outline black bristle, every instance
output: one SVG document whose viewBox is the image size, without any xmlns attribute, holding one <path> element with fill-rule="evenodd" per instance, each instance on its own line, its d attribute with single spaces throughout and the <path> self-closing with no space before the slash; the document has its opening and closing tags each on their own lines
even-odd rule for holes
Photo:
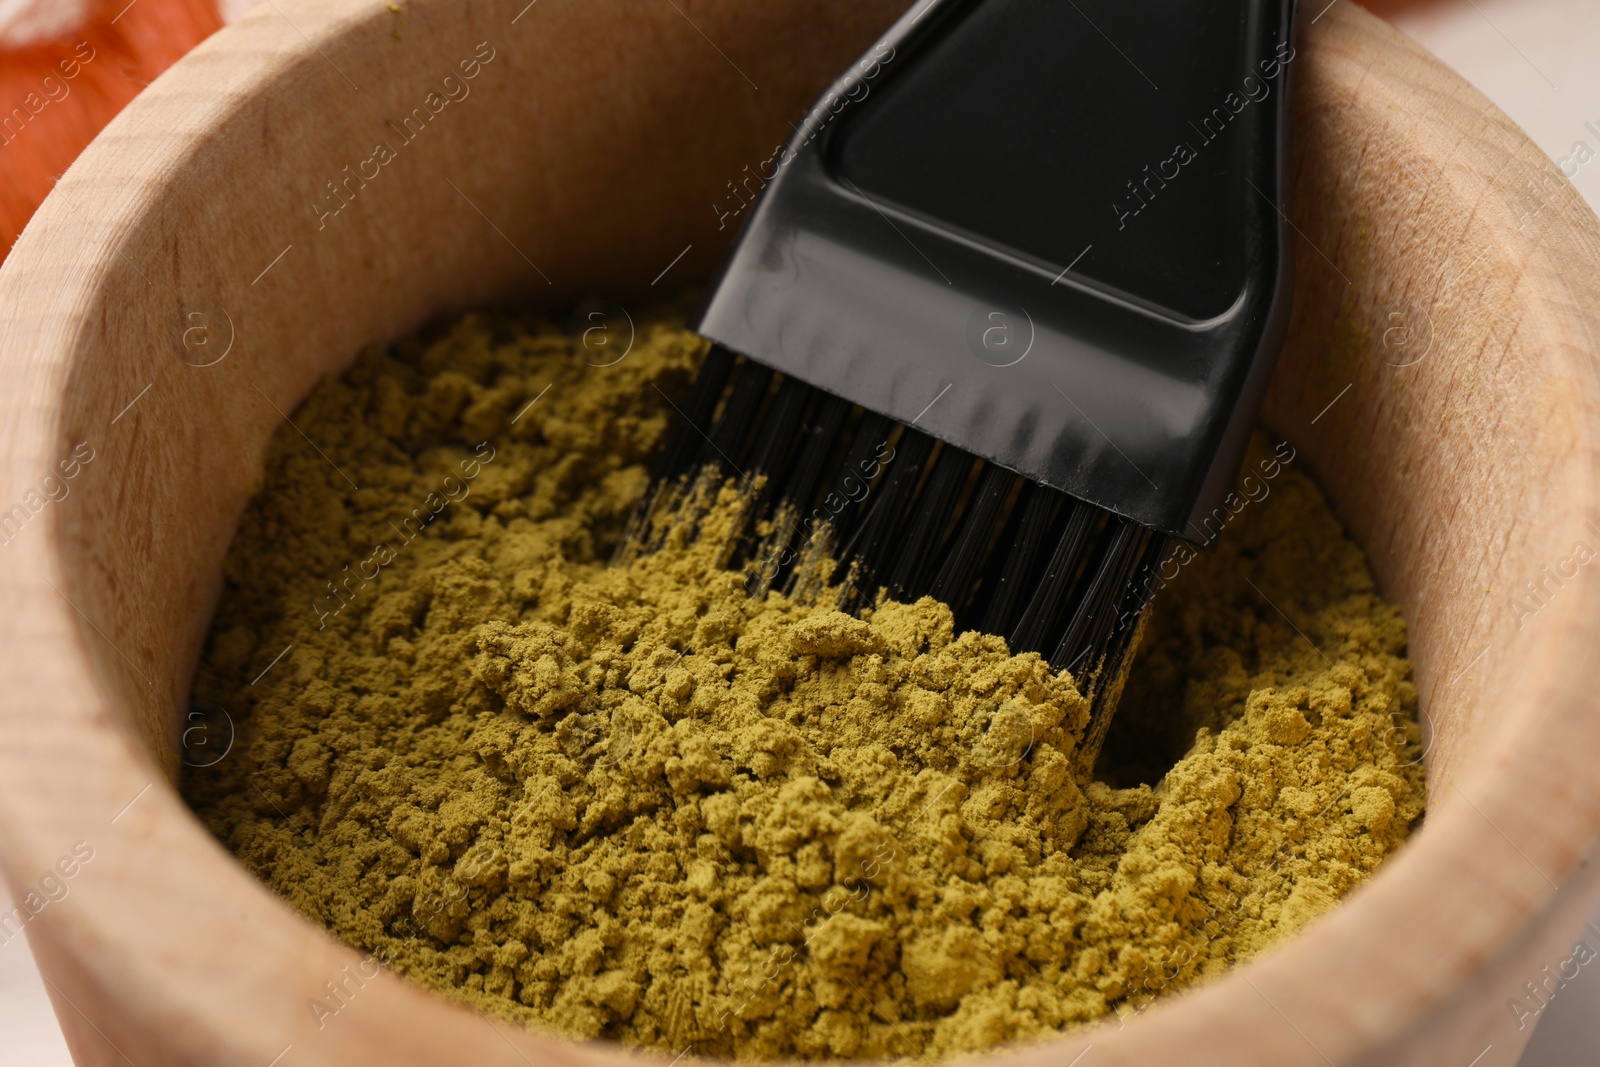
<svg viewBox="0 0 1600 1067">
<path fill-rule="evenodd" d="M 961 491 L 966 485 L 976 459 L 971 454 L 947 445 L 942 447 L 923 489 L 918 495 L 902 528 L 894 558 L 885 572 L 884 584 L 892 597 L 913 602 L 924 594 L 932 579 L 932 563 L 936 559 L 956 509 Z"/>
<path fill-rule="evenodd" d="M 1029 582 L 1050 544 L 1049 533 L 1059 510 L 1071 505 L 1064 493 L 1031 483 L 1024 490 L 1024 497 L 1013 520 L 1002 535 L 1002 543 L 1010 547 L 998 560 L 998 572 L 988 584 L 992 586 L 978 629 L 988 633 L 1006 635 L 1010 633 L 1025 607 L 1032 592 Z"/>
<path fill-rule="evenodd" d="M 760 364 L 747 360 L 737 371 L 731 392 L 710 433 L 705 440 L 696 458 L 696 467 L 715 465 L 725 474 L 745 473 L 739 460 L 751 428 L 755 422 L 772 380 L 773 372 Z"/>
<path fill-rule="evenodd" d="M 779 387 L 766 415 L 762 420 L 745 465 L 748 473 L 768 475 L 770 489 L 776 489 L 778 480 L 784 475 L 796 443 L 795 439 L 814 391 L 798 379 L 786 378 Z"/>
<path fill-rule="evenodd" d="M 785 497 L 800 510 L 811 506 L 827 469 L 826 462 L 835 452 L 851 409 L 850 403 L 829 394 L 821 394 L 803 428 L 799 452 L 790 475 L 782 488 Z"/>
<path fill-rule="evenodd" d="M 975 586 L 983 570 L 985 560 L 1005 513 L 1005 507 L 1021 481 L 1020 477 L 994 464 L 986 464 L 963 518 L 959 529 L 927 591 L 929 595 L 949 605 L 958 619 L 962 619 L 973 596 Z"/>
<path fill-rule="evenodd" d="M 829 461 L 836 453 L 851 407 L 849 402 L 802 385 L 814 400 L 800 430 L 790 471 L 780 482 L 775 478 L 763 495 L 774 504 L 765 514 L 757 514 L 757 521 L 770 517 L 776 520 L 776 526 L 760 545 L 760 557 L 753 562 L 746 586 L 751 595 L 761 595 L 769 588 L 782 586 L 786 575 L 819 524 L 826 524 L 825 514 L 820 516 L 812 506 Z"/>
<path fill-rule="evenodd" d="M 896 423 L 874 413 L 863 413 L 852 429 L 845 426 L 851 406 L 830 396 L 824 396 L 806 433 L 816 432 L 798 461 L 794 486 L 784 486 L 788 515 L 787 526 L 775 534 L 768 556 L 781 561 L 775 569 L 769 562 L 762 575 L 747 586 L 787 587 L 791 566 L 821 534 L 826 542 L 816 546 L 837 554 L 839 544 L 851 535 L 873 484 L 886 466 L 885 457 L 894 456 L 890 443 Z"/>
<path fill-rule="evenodd" d="M 1164 583 L 1161 574 L 1165 564 L 1178 545 L 1176 540 L 1152 531 L 1143 554 L 1127 585 L 1126 594 L 1118 610 L 1119 626 L 1135 620 L 1154 598 L 1156 592 Z"/>
<path fill-rule="evenodd" d="M 1125 588 L 1143 553 L 1149 534 L 1146 529 L 1121 519 L 1113 519 L 1114 529 L 1099 557 L 1092 566 L 1092 573 L 1066 629 L 1051 656 L 1052 668 L 1078 671 L 1096 667 L 1112 634 Z"/>
<path fill-rule="evenodd" d="M 827 489 L 819 504 L 826 519 L 832 525 L 836 544 L 851 538 L 874 480 L 880 477 L 896 453 L 891 443 L 895 427 L 894 421 L 871 412 L 863 413 L 855 429 L 840 465 L 825 483 Z"/>
<path fill-rule="evenodd" d="M 848 603 L 859 607 L 872 603 L 872 591 L 880 584 L 879 576 L 884 573 L 897 547 L 897 538 L 935 444 L 932 437 L 907 427 L 896 445 L 879 485 L 873 488 L 871 501 L 858 529 L 844 548 L 843 557 L 856 565 L 855 588 Z"/>
<path fill-rule="evenodd" d="M 1052 670 L 1069 669 L 1093 702 L 1081 752 L 1090 761 L 1100 746 L 1157 569 L 1170 542 L 1146 529 L 868 410 L 859 413 L 850 402 L 713 346 L 669 439 L 657 480 L 634 522 L 623 560 L 662 543 L 661 522 L 693 524 L 706 505 L 704 495 L 664 489 L 701 469 L 765 480 L 760 491 L 745 499 L 742 525 L 719 557 L 746 570 L 746 590 L 755 597 L 777 588 L 804 599 L 846 580 L 850 586 L 839 607 L 854 612 L 869 608 L 882 596 L 907 602 L 929 594 L 951 606 L 958 630 L 976 629 L 1006 637 L 1011 651 L 1048 654 Z"/>
<path fill-rule="evenodd" d="M 1051 648 L 1062 618 L 1071 608 L 1071 594 L 1083 565 L 1083 557 L 1102 515 L 1091 505 L 1074 501 L 1044 572 L 1034 587 L 1026 608 L 1009 637 L 1009 645 L 1014 652 L 1033 651 L 1044 653 Z"/>
<path fill-rule="evenodd" d="M 736 357 L 731 351 L 720 345 L 713 345 L 705 357 L 686 403 L 677 409 L 679 416 L 673 423 L 657 474 L 661 482 L 668 483 L 689 473 L 694 465 L 694 459 L 702 447 L 728 378 L 733 369 Z"/>
<path fill-rule="evenodd" d="M 1091 714 L 1079 747 L 1085 762 L 1092 765 L 1106 737 L 1138 631 L 1138 621 L 1149 600 L 1134 587 L 1134 580 L 1141 567 L 1158 565 L 1166 542 L 1147 528 L 1115 518 L 1117 528 L 1095 570 L 1093 580 L 1049 662 L 1053 670 L 1070 670 L 1080 687 L 1092 693 Z"/>
<path fill-rule="evenodd" d="M 785 378 L 780 384 L 764 416 L 760 421 L 743 466 L 747 477 L 763 479 L 759 490 L 750 505 L 746 527 L 741 534 L 738 545 L 730 559 L 730 567 L 742 567 L 762 546 L 761 524 L 768 519 L 785 495 L 786 475 L 798 452 L 806 442 L 801 429 L 808 407 L 812 404 L 814 391 L 798 379 Z M 762 578 L 746 584 L 751 595 L 757 595 Z M 759 570 L 764 575 L 770 568 L 764 565 Z"/>
</svg>

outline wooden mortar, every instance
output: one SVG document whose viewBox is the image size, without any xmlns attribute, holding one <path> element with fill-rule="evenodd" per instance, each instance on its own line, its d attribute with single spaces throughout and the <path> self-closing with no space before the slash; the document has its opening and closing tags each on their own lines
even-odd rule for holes
<svg viewBox="0 0 1600 1067">
<path fill-rule="evenodd" d="M 403 4 L 275 0 L 204 43 L 136 99 L 66 174 L 0 270 L 0 485 L 0 636 L 0 865 L 19 901 L 83 841 L 66 893 L 24 922 L 80 1065 L 621 1064 L 614 1045 L 561 1043 L 483 1018 L 382 973 L 321 1026 L 307 1004 L 361 959 L 289 910 L 210 838 L 173 790 L 189 680 L 220 586 L 220 563 L 271 436 L 320 376 L 340 369 L 366 340 L 394 338 L 435 317 L 503 298 L 640 297 L 703 277 L 729 235 L 713 206 L 790 131 L 788 122 L 895 17 L 900 1 L 411 0 Z M 1600 887 L 1600 714 L 1600 585 L 1587 566 L 1555 583 L 1578 540 L 1600 548 L 1596 478 L 1600 228 L 1546 158 L 1484 98 L 1377 19 L 1341 1 L 1304 25 L 1296 62 L 1298 302 L 1266 418 L 1314 468 L 1406 619 L 1430 741 L 1431 803 L 1424 828 L 1375 878 L 1314 927 L 1246 967 L 1121 1025 L 1115 1021 L 1007 1057 L 1028 1065 L 1512 1065 L 1531 1028 L 1525 984 L 1561 971 Z M 479 73 L 376 173 L 354 170 L 476 50 Z M 80 441 L 94 450 L 60 502 L 31 495 Z M 1530 580 L 1547 586 L 1536 613 L 1511 608 Z"/>
</svg>

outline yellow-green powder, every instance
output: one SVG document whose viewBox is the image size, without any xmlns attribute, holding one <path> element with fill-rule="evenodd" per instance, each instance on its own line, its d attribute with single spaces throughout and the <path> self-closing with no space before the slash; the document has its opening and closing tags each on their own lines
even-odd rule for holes
<svg viewBox="0 0 1600 1067">
<path fill-rule="evenodd" d="M 712 542 L 738 501 L 730 488 L 697 538 L 619 567 L 605 565 L 647 483 L 645 463 L 703 349 L 669 317 L 642 324 L 632 352 L 614 367 L 589 367 L 561 332 L 499 316 L 468 316 L 438 337 L 364 351 L 345 377 L 320 384 L 296 421 L 359 490 L 293 431 L 280 433 L 226 565 L 227 587 L 194 692 L 229 711 L 238 737 L 225 760 L 187 773 L 190 802 L 240 860 L 314 922 L 413 980 L 489 1011 L 569 1035 L 737 1058 L 942 1055 L 1051 1034 L 1217 974 L 1316 919 L 1398 847 L 1423 811 L 1425 788 L 1403 624 L 1286 445 L 1250 459 L 1258 485 L 1213 552 L 1185 564 L 1160 596 L 1103 762 L 1111 781 L 1161 778 L 1155 788 L 1078 779 L 1072 758 L 1088 709 L 1069 677 L 987 635 L 955 633 L 944 605 L 884 603 L 859 619 L 778 595 L 747 598 L 742 576 L 717 569 Z M 321 1020 L 339 1004 L 313 997 L 306 1009 Z"/>
</svg>

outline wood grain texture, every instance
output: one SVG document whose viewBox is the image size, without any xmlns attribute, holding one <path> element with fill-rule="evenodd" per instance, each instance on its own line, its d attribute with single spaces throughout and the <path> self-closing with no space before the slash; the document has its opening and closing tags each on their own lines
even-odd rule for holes
<svg viewBox="0 0 1600 1067">
<path fill-rule="evenodd" d="M 728 235 L 712 207 L 745 166 L 764 160 L 817 90 L 895 17 L 897 3 L 595 0 L 352 2 L 276 0 L 200 46 L 119 116 L 59 184 L 0 272 L 0 518 L 83 440 L 96 457 L 0 549 L 0 869 L 20 894 L 81 840 L 95 855 L 27 926 L 80 1064 L 428 1064 L 617 1064 L 614 1048 L 556 1043 L 473 1015 L 382 974 L 320 1028 L 307 1002 L 359 958 L 293 914 L 214 844 L 172 791 L 182 707 L 234 523 L 256 482 L 266 441 L 319 376 L 344 366 L 361 344 L 500 297 L 640 296 L 686 245 L 663 287 L 704 275 Z M 1481 97 L 1384 25 L 1342 0 L 1306 29 L 1292 73 L 1297 82 L 1298 305 L 1267 415 L 1318 474 L 1411 624 L 1420 693 L 1433 730 L 1428 825 L 1376 878 L 1316 927 L 1247 968 L 1138 1017 L 1005 1058 L 1059 1067 L 1093 1045 L 1085 1064 L 1408 1065 L 1511 1065 L 1526 1036 L 1506 1002 L 1558 962 L 1599 888 L 1600 776 L 1586 757 L 1596 749 L 1600 588 L 1587 567 L 1520 620 L 1508 602 L 1600 521 L 1596 474 L 1599 224 L 1526 138 Z M 346 178 L 452 71 L 488 46 L 468 95 L 431 114 L 373 178 Z M 196 324 L 233 347 L 211 367 L 194 345 Z"/>
</svg>

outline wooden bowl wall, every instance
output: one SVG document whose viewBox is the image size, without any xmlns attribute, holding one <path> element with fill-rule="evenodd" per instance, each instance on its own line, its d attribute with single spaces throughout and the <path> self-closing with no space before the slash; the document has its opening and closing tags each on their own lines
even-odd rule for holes
<svg viewBox="0 0 1600 1067">
<path fill-rule="evenodd" d="M 220 562 L 282 414 L 372 338 L 392 338 L 442 314 L 529 293 L 556 302 L 598 292 L 627 300 L 704 276 L 728 236 L 711 205 L 788 134 L 788 122 L 897 15 L 898 1 L 411 0 L 402 4 L 276 0 L 205 43 L 150 87 L 68 172 L 0 270 L 0 506 L 24 505 L 0 515 L 0 865 L 19 900 L 80 843 L 93 854 L 26 925 L 79 1064 L 621 1063 L 614 1046 L 564 1044 L 481 1018 L 383 974 L 322 1027 L 306 1003 L 359 958 L 292 913 L 209 837 L 172 789 L 188 682 L 220 587 Z M 1375 878 L 1314 928 L 1241 971 L 1146 1013 L 1010 1056 L 1025 1064 L 1511 1065 L 1529 1031 L 1507 1004 L 1561 965 L 1597 893 L 1600 587 L 1584 567 L 1520 619 L 1508 601 L 1596 533 L 1600 226 L 1536 148 L 1488 102 L 1375 18 L 1341 1 L 1305 26 L 1296 63 L 1299 299 L 1267 415 L 1320 477 L 1410 623 L 1419 690 L 1432 732 L 1427 826 Z M 29 496 L 80 441 L 94 450 L 59 502 Z M 445 96 L 450 73 L 458 87 L 411 141 L 390 125 Z M 394 160 L 356 172 L 380 140 L 398 144 Z"/>
</svg>

